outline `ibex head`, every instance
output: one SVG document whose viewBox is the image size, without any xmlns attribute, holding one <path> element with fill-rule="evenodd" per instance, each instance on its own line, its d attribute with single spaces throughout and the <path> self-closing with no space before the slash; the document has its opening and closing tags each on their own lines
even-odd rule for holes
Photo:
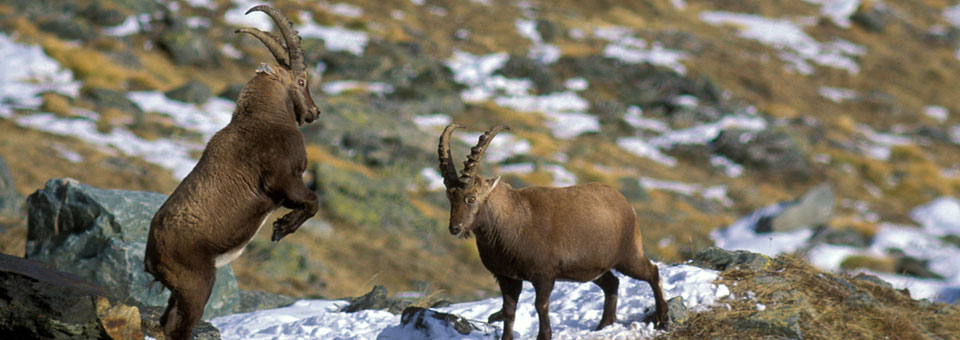
<svg viewBox="0 0 960 340">
<path fill-rule="evenodd" d="M 486 149 L 496 134 L 504 130 L 509 130 L 509 126 L 501 125 L 495 126 L 479 137 L 478 144 L 472 148 L 459 177 L 452 159 L 449 139 L 455 129 L 465 127 L 455 123 L 446 126 L 441 135 L 438 149 L 440 168 L 446 189 L 446 193 L 451 205 L 449 229 L 451 234 L 461 238 L 470 236 L 477 224 L 476 217 L 487 198 L 500 181 L 500 177 L 493 179 L 484 179 L 477 174 L 479 164 Z"/>
<path fill-rule="evenodd" d="M 257 69 L 258 73 L 267 75 L 281 84 L 285 88 L 290 99 L 298 126 L 317 120 L 320 111 L 314 102 L 309 90 L 309 80 L 298 33 L 293 28 L 292 22 L 278 10 L 265 5 L 258 5 L 248 10 L 246 14 L 256 11 L 264 12 L 272 18 L 280 30 L 283 40 L 269 32 L 265 32 L 255 28 L 240 28 L 234 32 L 239 33 L 247 33 L 257 38 L 266 46 L 276 59 L 279 67 L 263 64 Z"/>
</svg>

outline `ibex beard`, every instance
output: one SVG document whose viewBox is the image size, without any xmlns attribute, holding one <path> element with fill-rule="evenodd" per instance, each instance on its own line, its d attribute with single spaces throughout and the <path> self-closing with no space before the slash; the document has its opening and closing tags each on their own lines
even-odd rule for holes
<svg viewBox="0 0 960 340">
<path fill-rule="evenodd" d="M 556 280 L 583 282 L 591 281 L 599 286 L 605 294 L 603 312 L 597 331 L 615 322 L 619 279 L 612 273 L 614 269 L 623 274 L 650 284 L 654 294 L 655 310 L 653 317 L 656 327 L 662 329 L 668 327 L 667 307 L 661 285 L 658 267 L 647 258 L 642 249 L 642 239 L 636 213 L 623 195 L 609 186 L 595 183 L 559 188 L 538 186 L 516 189 L 497 179 L 486 179 L 478 175 L 478 166 L 486 149 L 496 134 L 509 128 L 503 125 L 495 126 L 480 136 L 478 144 L 472 148 L 459 177 L 451 156 L 450 137 L 455 129 L 464 127 L 458 124 L 450 124 L 442 131 L 438 149 L 440 170 L 451 207 L 449 232 L 459 238 L 475 235 L 481 262 L 494 276 L 501 289 L 503 304 L 501 311 L 490 316 L 489 321 L 504 320 L 502 339 L 512 340 L 516 306 L 524 280 L 531 282 L 536 292 L 535 305 L 539 318 L 538 340 L 550 340 L 549 299 Z"/>
<path fill-rule="evenodd" d="M 282 40 L 273 34 L 253 28 L 241 28 L 236 33 L 247 33 L 259 39 L 272 53 L 278 64 L 261 64 L 256 74 L 241 91 L 231 121 L 211 138 L 197 164 L 168 198 L 152 219 L 145 254 L 145 269 L 172 292 L 160 321 L 166 339 L 189 339 L 195 324 L 201 317 L 214 285 L 216 268 L 226 265 L 238 257 L 272 212 L 281 206 L 292 210 L 273 222 L 272 241 L 278 241 L 296 230 L 319 210 L 317 197 L 301 180 L 307 164 L 304 139 L 298 127 L 318 119 L 319 111 L 309 91 L 309 81 L 299 37 L 290 20 L 276 9 L 261 4 L 246 12 L 260 11 L 270 15 L 282 33 Z"/>
</svg>

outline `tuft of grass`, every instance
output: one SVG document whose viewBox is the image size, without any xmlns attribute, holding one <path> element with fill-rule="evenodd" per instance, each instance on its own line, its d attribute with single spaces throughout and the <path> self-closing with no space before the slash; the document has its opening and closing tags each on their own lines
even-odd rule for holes
<svg viewBox="0 0 960 340">
<path fill-rule="evenodd" d="M 27 222 L 25 216 L 14 216 L 0 215 L 0 224 L 4 229 L 0 234 L 0 253 L 22 257 L 25 255 L 25 246 L 27 235 Z"/>
<path fill-rule="evenodd" d="M 72 110 L 70 100 L 62 95 L 48 92 L 42 94 L 42 99 L 43 101 L 41 105 L 40 110 L 47 112 L 53 113 L 61 117 L 68 117 L 72 116 Z"/>
</svg>

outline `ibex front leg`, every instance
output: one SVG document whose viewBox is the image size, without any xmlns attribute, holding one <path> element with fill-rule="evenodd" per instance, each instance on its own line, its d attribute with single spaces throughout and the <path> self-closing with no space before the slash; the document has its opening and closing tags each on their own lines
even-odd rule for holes
<svg viewBox="0 0 960 340">
<path fill-rule="evenodd" d="M 286 208 L 294 210 L 286 214 L 274 222 L 273 227 L 272 241 L 278 241 L 287 235 L 297 230 L 306 220 L 315 215 L 318 210 L 318 200 L 316 195 L 305 185 L 300 177 L 290 176 L 280 184 L 280 188 L 284 196 L 281 205 Z"/>
<path fill-rule="evenodd" d="M 555 279 L 551 278 L 545 278 L 541 279 L 536 279 L 532 281 L 536 293 L 535 300 L 535 307 L 537 311 L 539 319 L 539 330 L 537 340 L 550 340 L 552 336 L 549 315 L 549 308 L 550 296 L 554 287 Z"/>
</svg>

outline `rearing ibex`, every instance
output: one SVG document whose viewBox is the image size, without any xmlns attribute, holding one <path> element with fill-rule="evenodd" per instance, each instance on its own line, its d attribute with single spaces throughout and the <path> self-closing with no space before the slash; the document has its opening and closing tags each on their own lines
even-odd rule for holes
<svg viewBox="0 0 960 340">
<path fill-rule="evenodd" d="M 319 111 L 311 96 L 299 37 L 290 20 L 274 8 L 260 4 L 248 10 L 265 12 L 278 24 L 284 42 L 272 34 L 253 28 L 241 28 L 236 33 L 248 33 L 259 39 L 272 53 L 279 65 L 260 64 L 256 75 L 241 91 L 230 123 L 211 138 L 197 164 L 164 203 L 152 219 L 145 254 L 145 269 L 171 291 L 167 307 L 160 321 L 167 339 L 188 339 L 195 324 L 201 317 L 215 281 L 216 268 L 227 264 L 238 257 L 272 212 L 280 206 L 293 210 L 274 222 L 272 240 L 277 241 L 296 230 L 319 210 L 317 196 L 303 184 L 302 178 L 307 162 L 303 136 L 298 127 L 318 119 Z"/>
<path fill-rule="evenodd" d="M 532 283 L 536 291 L 535 306 L 539 316 L 538 340 L 550 339 L 549 298 L 556 280 L 584 282 L 592 281 L 604 291 L 604 310 L 597 330 L 614 323 L 619 280 L 610 270 L 616 270 L 631 277 L 648 282 L 653 290 L 656 310 L 654 316 L 655 325 L 661 329 L 667 326 L 667 306 L 663 296 L 658 268 L 644 255 L 638 220 L 634 211 L 624 196 L 610 186 L 594 183 L 560 188 L 535 186 L 516 190 L 499 179 L 485 179 L 477 175 L 479 163 L 488 145 L 498 132 L 510 129 L 503 125 L 496 126 L 480 136 L 478 144 L 472 148 L 459 178 L 452 162 L 449 139 L 454 130 L 464 126 L 450 123 L 442 132 L 439 144 L 439 165 L 451 206 L 449 232 L 460 238 L 474 234 L 482 263 L 495 277 L 501 289 L 503 304 L 501 311 L 490 316 L 491 321 L 502 317 L 504 324 L 502 339 L 512 339 L 516 305 L 524 280 Z"/>
</svg>

